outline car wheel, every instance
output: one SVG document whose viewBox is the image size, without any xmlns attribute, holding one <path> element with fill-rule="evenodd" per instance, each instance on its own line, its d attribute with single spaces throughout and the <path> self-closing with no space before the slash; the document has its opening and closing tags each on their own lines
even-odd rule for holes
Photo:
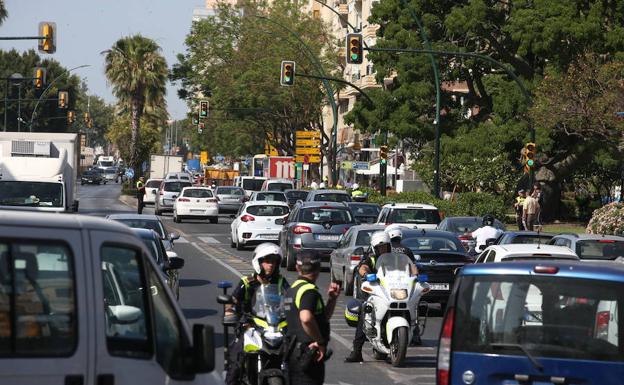
<svg viewBox="0 0 624 385">
<path fill-rule="evenodd" d="M 218 217 L 211 217 L 209 220 L 211 224 L 217 224 L 218 222 Z"/>
<path fill-rule="evenodd" d="M 155 210 L 155 215 L 160 216 L 162 215 L 162 211 L 160 210 L 156 207 Z"/>
<path fill-rule="evenodd" d="M 81 185 L 84 185 L 86 183 L 82 182 L 81 181 Z"/>
<path fill-rule="evenodd" d="M 354 290 L 354 282 L 355 280 L 353 275 L 351 278 L 352 279 L 347 279 L 346 274 L 345 275 L 345 295 L 348 296 L 353 296 Z M 354 274 L 355 276 L 355 271 Z"/>
<path fill-rule="evenodd" d="M 231 236 L 231 241 L 230 246 L 231 248 L 235 248 L 236 246 L 236 245 L 232 237 Z"/>
<path fill-rule="evenodd" d="M 291 253 L 289 252 L 287 252 L 287 258 L 286 267 L 288 271 L 295 271 L 295 264 L 296 266 L 295 256 L 291 255 Z"/>
<path fill-rule="evenodd" d="M 240 251 L 240 250 L 244 250 L 244 244 L 240 243 L 237 236 L 236 243 L 236 249 Z"/>
</svg>

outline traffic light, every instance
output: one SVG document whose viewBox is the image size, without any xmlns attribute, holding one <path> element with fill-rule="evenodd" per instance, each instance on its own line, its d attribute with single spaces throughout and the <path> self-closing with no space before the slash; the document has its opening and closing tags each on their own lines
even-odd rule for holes
<svg viewBox="0 0 624 385">
<path fill-rule="evenodd" d="M 536 144 L 531 142 L 525 145 L 524 152 L 524 170 L 527 174 L 528 173 L 535 168 L 536 154 Z"/>
<path fill-rule="evenodd" d="M 200 107 L 199 118 L 207 118 L 209 114 L 209 102 L 207 101 L 200 101 Z"/>
<path fill-rule="evenodd" d="M 198 133 L 200 133 L 201 134 L 205 128 L 205 123 L 201 122 L 198 125 Z"/>
<path fill-rule="evenodd" d="M 93 129 L 93 121 L 90 117 L 87 123 L 87 127 L 91 129 L 92 127 Z"/>
<path fill-rule="evenodd" d="M 39 41 L 38 48 L 41 53 L 46 53 L 51 54 L 56 51 L 56 24 L 52 22 L 40 22 L 39 25 L 39 35 L 40 39 Z"/>
<path fill-rule="evenodd" d="M 199 123 L 199 113 L 198 115 L 194 115 L 192 119 L 193 119 L 193 125 L 198 125 Z"/>
<path fill-rule="evenodd" d="M 83 115 L 83 119 L 85 123 L 88 123 L 90 119 L 89 112 L 84 112 Z"/>
<path fill-rule="evenodd" d="M 293 61 L 281 61 L 281 69 L 280 84 L 283 86 L 290 86 L 294 85 L 295 75 L 295 71 L 296 63 Z"/>
<path fill-rule="evenodd" d="M 68 108 L 69 99 L 68 92 L 66 91 L 59 91 L 58 94 L 58 108 L 60 109 L 64 109 Z"/>
<path fill-rule="evenodd" d="M 362 64 L 363 60 L 363 38 L 362 34 L 356 33 L 351 33 L 347 35 L 346 42 L 347 55 L 346 56 L 347 64 Z"/>
<path fill-rule="evenodd" d="M 385 164 L 387 163 L 388 153 L 388 148 L 386 145 L 382 145 L 381 147 L 380 145 L 380 162 L 381 164 Z"/>
<path fill-rule="evenodd" d="M 68 110 L 67 119 L 69 124 L 71 124 L 75 121 L 76 117 L 75 115 L 75 111 L 71 110 L 69 112 Z"/>
<path fill-rule="evenodd" d="M 46 81 L 46 69 L 42 67 L 35 67 L 34 72 L 33 81 L 35 88 L 39 90 L 42 89 Z"/>
</svg>

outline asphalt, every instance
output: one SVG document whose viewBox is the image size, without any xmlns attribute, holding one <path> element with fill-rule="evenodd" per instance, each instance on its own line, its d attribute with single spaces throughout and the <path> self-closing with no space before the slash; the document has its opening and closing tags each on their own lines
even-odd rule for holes
<svg viewBox="0 0 624 385">
<path fill-rule="evenodd" d="M 223 357 L 223 335 L 221 323 L 222 307 L 216 303 L 216 296 L 222 291 L 216 287 L 219 282 L 225 280 L 235 283 L 240 276 L 251 272 L 251 263 L 252 249 L 238 251 L 230 247 L 230 229 L 231 219 L 226 215 L 220 217 L 218 224 L 211 224 L 207 221 L 185 221 L 179 224 L 172 221 L 171 213 L 167 213 L 161 218 L 169 231 L 177 231 L 182 236 L 174 245 L 175 251 L 185 259 L 185 266 L 181 271 L 181 279 L 180 304 L 189 324 L 198 323 L 206 323 L 214 326 L 217 333 L 217 358 Z M 374 361 L 370 345 L 365 345 L 365 362 L 360 364 L 347 364 L 342 361 L 349 352 L 355 331 L 347 325 L 343 317 L 345 303 L 351 298 L 340 295 L 335 312 L 331 320 L 332 336 L 330 347 L 334 352 L 334 357 L 327 363 L 326 384 L 343 385 L 354 384 L 417 384 L 428 385 L 435 384 L 435 355 L 441 320 L 439 314 L 429 318 L 423 338 L 423 346 L 409 348 L 405 365 L 400 368 L 394 368 L 385 362 Z M 136 198 L 129 196 L 120 196 L 120 185 L 109 184 L 97 186 L 88 185 L 79 186 L 80 214 L 103 216 L 110 213 L 127 212 L 136 212 Z M 322 290 L 329 285 L 329 273 L 323 272 L 317 283 Z M 283 271 L 290 283 L 296 279 L 295 273 Z M 148 206 L 143 213 L 152 214 L 154 209 Z M 218 371 L 222 368 L 223 361 L 218 358 Z"/>
</svg>

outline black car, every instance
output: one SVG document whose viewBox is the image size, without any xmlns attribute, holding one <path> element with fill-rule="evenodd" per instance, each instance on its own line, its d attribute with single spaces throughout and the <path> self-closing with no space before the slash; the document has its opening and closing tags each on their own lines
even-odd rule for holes
<svg viewBox="0 0 624 385">
<path fill-rule="evenodd" d="M 427 276 L 427 281 L 431 287 L 430 291 L 423 296 L 423 301 L 434 303 L 439 303 L 445 306 L 448 300 L 455 278 L 455 271 L 467 264 L 472 264 L 473 260 L 469 256 L 461 242 L 455 234 L 446 231 L 419 229 L 404 229 L 402 245 L 409 247 L 415 256 L 419 273 Z"/>
<path fill-rule="evenodd" d="M 104 181 L 101 173 L 96 169 L 90 169 L 92 170 L 87 170 L 82 173 L 81 178 L 81 185 L 88 184 L 98 184 L 98 185 L 106 181 Z"/>
<path fill-rule="evenodd" d="M 475 248 L 476 246 L 476 240 L 471 236 L 472 232 L 483 226 L 483 218 L 474 216 L 472 217 L 448 217 L 444 218 L 437 228 L 438 230 L 454 232 L 468 251 L 472 254 L 476 254 Z M 494 220 L 494 227 L 503 231 L 507 230 L 506 229 L 503 223 L 498 220 Z"/>
<path fill-rule="evenodd" d="M 305 190 L 298 190 L 288 189 L 283 192 L 285 193 L 288 200 L 288 203 L 291 209 L 292 209 L 297 202 L 298 201 L 305 201 L 309 193 L 309 191 Z"/>
<path fill-rule="evenodd" d="M 377 204 L 370 203 L 352 202 L 347 202 L 346 204 L 351 210 L 355 218 L 358 223 L 365 224 L 371 224 L 375 223 L 378 216 L 382 208 Z"/>
</svg>

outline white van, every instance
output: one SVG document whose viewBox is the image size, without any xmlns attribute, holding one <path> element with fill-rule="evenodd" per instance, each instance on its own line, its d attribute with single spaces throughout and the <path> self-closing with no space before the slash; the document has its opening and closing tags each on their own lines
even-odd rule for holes
<svg viewBox="0 0 624 385">
<path fill-rule="evenodd" d="M 213 328 L 207 325 L 194 325 L 191 334 L 180 308 L 145 246 L 123 224 L 89 216 L 0 211 L 0 384 L 25 385 L 109 384 L 122 385 L 147 384 L 223 384 L 214 368 L 214 351 Z"/>
<path fill-rule="evenodd" d="M 245 194 L 248 198 L 255 191 L 260 191 L 264 182 L 267 180 L 263 177 L 245 176 L 236 176 L 234 182 L 235 186 L 243 188 L 245 190 Z"/>
<path fill-rule="evenodd" d="M 283 191 L 291 189 L 295 189 L 295 184 L 293 180 L 289 179 L 268 179 L 262 184 L 261 191 Z"/>
</svg>

